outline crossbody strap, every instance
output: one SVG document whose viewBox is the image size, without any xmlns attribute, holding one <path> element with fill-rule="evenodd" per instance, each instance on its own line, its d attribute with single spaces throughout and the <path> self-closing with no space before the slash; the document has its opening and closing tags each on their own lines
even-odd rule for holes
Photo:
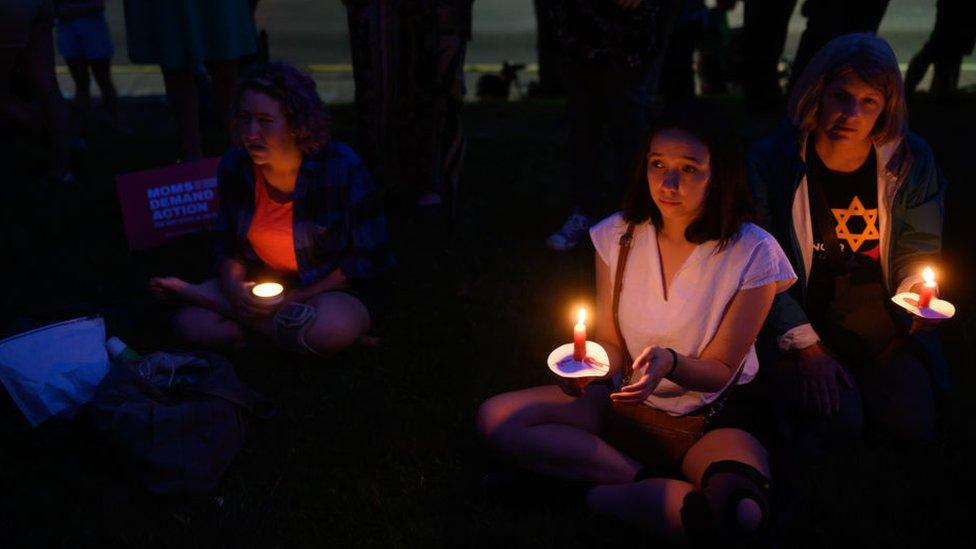
<svg viewBox="0 0 976 549">
<path fill-rule="evenodd" d="M 625 360 L 625 364 L 628 368 L 632 364 L 633 360 L 629 353 L 620 327 L 619 316 L 619 306 L 623 277 L 628 256 L 631 248 L 635 226 L 633 223 L 629 223 L 626 231 L 619 239 L 619 249 L 612 298 L 612 313 L 614 326 Z M 736 370 L 732 380 L 711 404 L 707 414 L 711 415 L 718 411 L 740 377 L 745 365 L 740 365 Z M 630 383 L 630 374 L 624 374 L 624 385 Z"/>
<path fill-rule="evenodd" d="M 629 366 L 633 360 L 629 353 L 620 327 L 619 318 L 619 302 L 621 293 L 623 277 L 627 259 L 630 251 L 635 225 L 631 222 L 627 227 L 626 233 L 620 236 L 619 243 L 619 250 L 612 297 L 612 313 L 615 331 L 625 358 L 625 364 Z M 625 381 L 629 379 L 629 375 L 626 375 Z"/>
</svg>

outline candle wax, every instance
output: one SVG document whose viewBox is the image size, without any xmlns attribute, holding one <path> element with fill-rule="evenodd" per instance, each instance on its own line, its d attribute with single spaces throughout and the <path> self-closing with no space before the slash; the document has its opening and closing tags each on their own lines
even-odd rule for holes
<svg viewBox="0 0 976 549">
<path fill-rule="evenodd" d="M 573 356 L 575 361 L 583 361 L 586 357 L 586 328 L 585 324 L 579 323 L 574 326 L 574 354 Z"/>
<path fill-rule="evenodd" d="M 934 294 L 935 288 L 935 284 L 929 285 L 929 283 L 924 283 L 919 294 L 918 303 L 919 308 L 929 307 L 932 298 Z"/>
</svg>

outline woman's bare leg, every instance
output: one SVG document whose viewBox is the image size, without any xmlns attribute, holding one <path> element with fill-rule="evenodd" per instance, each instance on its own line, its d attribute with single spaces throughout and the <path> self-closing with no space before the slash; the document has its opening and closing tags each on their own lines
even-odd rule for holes
<svg viewBox="0 0 976 549">
<path fill-rule="evenodd" d="M 181 308 L 173 317 L 173 329 L 179 339 L 195 347 L 223 349 L 240 347 L 244 343 L 245 333 L 240 324 L 212 310 L 193 306 Z"/>
<path fill-rule="evenodd" d="M 83 114 L 88 112 L 90 105 L 90 81 L 87 60 L 80 58 L 66 58 L 65 61 L 75 85 L 75 93 L 73 103 L 76 109 Z"/>
<path fill-rule="evenodd" d="M 149 289 L 156 298 L 164 301 L 173 300 L 216 312 L 224 316 L 233 316 L 230 304 L 222 294 L 216 279 L 209 279 L 199 284 L 192 284 L 177 277 L 155 277 L 149 280 Z"/>
<path fill-rule="evenodd" d="M 638 462 L 620 453 L 597 436 L 609 399 L 609 389 L 604 385 L 589 385 L 581 398 L 569 397 L 556 386 L 537 387 L 497 395 L 483 403 L 477 414 L 477 424 L 480 434 L 505 458 L 526 469 L 556 477 L 610 484 L 630 482 L 641 468 Z"/>
<path fill-rule="evenodd" d="M 644 529 L 673 541 L 685 539 L 685 525 L 681 514 L 689 495 L 701 489 L 702 477 L 709 465 L 719 461 L 731 460 L 749 465 L 768 478 L 769 474 L 768 457 L 766 451 L 756 439 L 744 431 L 736 429 L 717 429 L 708 433 L 689 450 L 683 461 L 682 470 L 688 481 L 658 478 L 654 478 L 635 483 L 610 486 L 600 486 L 591 490 L 587 499 L 588 504 L 597 511 L 620 518 L 637 528 Z M 740 528 L 747 533 L 756 530 L 764 518 L 762 509 L 757 500 L 747 498 L 737 501 L 736 512 Z M 721 505 L 734 489 L 741 488 L 740 483 L 711 483 L 709 493 L 702 496 L 709 504 Z"/>
<path fill-rule="evenodd" d="M 597 512 L 619 518 L 636 529 L 646 531 L 655 536 L 674 542 L 683 540 L 685 536 L 681 513 L 686 497 L 695 490 L 695 486 L 687 481 L 663 478 L 651 478 L 634 483 L 598 486 L 590 490 L 587 496 L 587 505 Z"/>
<path fill-rule="evenodd" d="M 710 465 L 720 461 L 732 461 L 747 465 L 762 475 L 766 480 L 770 478 L 769 460 L 767 451 L 755 437 L 740 429 L 726 428 L 710 431 L 687 452 L 681 469 L 686 477 L 694 483 L 697 489 L 702 490 L 703 476 Z M 751 479 L 747 479 L 734 473 L 720 473 L 713 475 L 704 491 L 709 504 L 712 508 L 715 515 L 734 491 L 742 489 L 756 489 Z M 763 507 L 769 505 L 762 494 L 756 494 L 756 498 L 742 498 L 736 504 L 736 513 L 738 528 L 747 533 L 752 532 L 760 526 L 765 517 Z"/>
<path fill-rule="evenodd" d="M 370 328 L 370 317 L 366 306 L 355 297 L 345 292 L 326 292 L 310 298 L 306 303 L 316 308 L 316 319 L 305 335 L 305 342 L 317 352 L 323 354 L 331 354 L 349 347 L 361 341 Z"/>
<path fill-rule="evenodd" d="M 191 284 L 177 277 L 154 277 L 149 282 L 150 291 L 158 298 L 174 300 L 192 305 L 178 312 L 177 332 L 186 336 L 186 327 L 198 332 L 201 322 L 214 321 L 217 317 L 233 324 L 238 332 L 243 325 L 267 336 L 273 335 L 273 315 L 256 318 L 240 318 L 223 295 L 215 278 L 199 284 Z M 305 335 L 305 342 L 319 354 L 331 354 L 362 342 L 370 326 L 370 318 L 367 308 L 352 295 L 342 292 L 325 292 L 308 300 L 307 304 L 316 308 L 316 319 Z M 231 338 L 237 333 L 228 327 L 218 325 L 219 340 Z M 216 315 L 203 315 L 206 310 Z"/>
<path fill-rule="evenodd" d="M 117 92 L 111 77 L 111 59 L 98 59 L 90 61 L 91 70 L 100 90 L 102 103 L 111 118 L 113 123 L 118 123 L 118 107 Z"/>
<path fill-rule="evenodd" d="M 154 292 L 163 292 L 190 305 L 182 308 L 173 316 L 173 330 L 180 339 L 194 346 L 209 348 L 219 348 L 238 347 L 244 343 L 245 333 L 240 323 L 229 317 L 230 306 L 222 294 L 216 279 L 210 279 L 200 284 L 193 285 L 174 277 L 156 277 L 149 282 Z"/>
</svg>

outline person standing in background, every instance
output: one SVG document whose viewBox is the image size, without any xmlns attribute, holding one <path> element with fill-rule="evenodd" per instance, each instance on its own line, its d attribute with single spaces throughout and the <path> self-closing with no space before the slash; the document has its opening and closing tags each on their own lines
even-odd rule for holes
<svg viewBox="0 0 976 549">
<path fill-rule="evenodd" d="M 564 96 L 565 92 L 561 63 L 561 57 L 553 26 L 551 4 L 560 0 L 534 0 L 537 35 L 536 43 L 538 70 L 538 81 L 529 84 L 529 96 L 538 98 Z"/>
<path fill-rule="evenodd" d="M 806 0 L 801 9 L 801 13 L 807 18 L 807 24 L 800 41 L 792 66 L 788 91 L 792 89 L 805 67 L 816 53 L 834 38 L 848 33 L 865 32 L 876 34 L 888 6 L 890 0 Z"/>
<path fill-rule="evenodd" d="M 753 111 L 765 110 L 778 111 L 783 108 L 783 91 L 780 84 L 779 62 L 783 54 L 788 30 L 788 23 L 796 5 L 796 0 L 744 0 L 744 57 L 747 61 L 743 66 L 743 84 L 748 108 Z"/>
<path fill-rule="evenodd" d="M 460 126 L 460 109 L 465 93 L 463 68 L 467 42 L 471 39 L 471 0 L 344 0 L 347 9 L 359 121 L 360 146 L 375 177 L 394 201 L 412 201 L 419 219 L 439 224 L 452 217 L 449 208 L 454 208 L 466 144 Z"/>
<path fill-rule="evenodd" d="M 552 5 L 557 37 L 566 60 L 564 65 L 570 124 L 569 150 L 572 173 L 570 182 L 571 212 L 561 227 L 546 239 L 549 248 L 559 251 L 569 250 L 588 235 L 589 226 L 598 214 L 605 189 L 612 194 L 622 186 L 633 163 L 640 140 L 648 130 L 646 111 L 656 90 L 669 32 L 682 7 L 682 0 L 566 0 Z M 613 141 L 611 188 L 607 189 L 601 180 L 600 159 L 604 133 Z"/>
<path fill-rule="evenodd" d="M 695 85 L 695 51 L 701 48 L 710 13 L 704 0 L 686 0 L 683 4 L 680 13 L 668 42 L 668 46 L 663 61 L 661 82 L 660 86 L 661 94 L 669 103 L 676 101 L 693 98 L 696 94 Z"/>
<path fill-rule="evenodd" d="M 111 78 L 111 58 L 114 53 L 108 26 L 105 17 L 105 0 L 57 0 L 57 47 L 68 67 L 75 85 L 74 107 L 84 116 L 90 111 L 90 89 L 89 68 L 101 91 L 102 103 L 114 124 L 118 125 L 117 93 Z"/>
<path fill-rule="evenodd" d="M 919 52 L 911 59 L 905 77 L 905 89 L 910 99 L 927 72 L 929 65 L 933 65 L 934 71 L 930 91 L 938 97 L 943 97 L 956 90 L 963 56 L 971 54 L 976 43 L 976 4 L 970 0 L 938 0 L 935 25 L 929 39 Z"/>
<path fill-rule="evenodd" d="M 51 0 L 4 0 L 0 5 L 0 119 L 27 130 L 43 126 L 49 150 L 48 164 L 43 177 L 56 182 L 71 183 L 76 179 L 68 167 L 70 151 L 70 138 L 67 107 L 55 77 L 52 33 L 54 13 L 54 6 Z M 35 120 L 34 102 L 40 106 L 40 125 Z"/>
<path fill-rule="evenodd" d="M 238 76 L 240 58 L 256 51 L 255 28 L 248 0 L 214 0 L 203 2 L 180 0 L 161 2 L 150 0 L 126 0 L 124 4 L 129 57 L 134 63 L 157 64 L 162 68 L 167 98 L 177 124 L 183 160 L 192 160 L 202 158 L 199 97 L 194 72 L 206 67 L 212 79 L 215 108 L 225 130 L 229 128 L 234 84 Z"/>
</svg>

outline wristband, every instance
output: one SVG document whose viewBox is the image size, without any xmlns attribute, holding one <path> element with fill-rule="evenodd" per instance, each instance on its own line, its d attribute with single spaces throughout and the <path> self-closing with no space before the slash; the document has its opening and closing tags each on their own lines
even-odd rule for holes
<svg viewBox="0 0 976 549">
<path fill-rule="evenodd" d="M 669 351 L 672 357 L 672 366 L 668 373 L 663 377 L 670 379 L 670 377 L 675 371 L 678 365 L 678 357 L 676 352 L 671 348 L 666 348 L 667 351 Z"/>
</svg>

